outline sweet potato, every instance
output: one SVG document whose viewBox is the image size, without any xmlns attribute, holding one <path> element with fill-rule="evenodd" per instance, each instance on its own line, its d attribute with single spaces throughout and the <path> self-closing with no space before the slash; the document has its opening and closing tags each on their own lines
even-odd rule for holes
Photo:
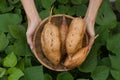
<svg viewBox="0 0 120 80">
<path fill-rule="evenodd" d="M 69 69 L 74 68 L 82 64 L 85 60 L 88 54 L 89 47 L 87 46 L 83 48 L 82 48 L 75 54 L 71 57 L 71 59 L 68 58 L 70 57 L 67 57 L 64 63 L 64 66 Z"/>
<path fill-rule="evenodd" d="M 67 53 L 69 57 L 73 57 L 71 56 L 75 54 L 73 53 L 76 53 L 77 50 L 82 47 L 82 43 L 86 28 L 86 25 L 84 20 L 80 17 L 79 18 L 75 18 L 72 20 L 69 28 L 68 33 L 66 40 L 66 47 Z"/>
<path fill-rule="evenodd" d="M 67 32 L 68 34 L 68 27 L 65 16 L 63 14 L 63 19 L 62 23 L 60 27 L 60 33 L 61 45 L 61 54 L 64 56 L 66 53 L 66 45 L 65 47 Z"/>
<path fill-rule="evenodd" d="M 60 37 L 59 28 L 55 25 L 51 23 L 51 16 L 50 14 L 48 21 L 48 23 L 46 23 L 41 34 L 41 41 L 42 49 L 44 53 L 44 54 L 49 61 L 55 65 L 58 65 L 60 61 L 61 57 L 60 48 Z"/>
</svg>

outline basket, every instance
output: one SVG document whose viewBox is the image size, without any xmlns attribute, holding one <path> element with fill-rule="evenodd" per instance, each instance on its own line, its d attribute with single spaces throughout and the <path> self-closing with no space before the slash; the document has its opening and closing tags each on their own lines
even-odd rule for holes
<svg viewBox="0 0 120 80">
<path fill-rule="evenodd" d="M 55 66 L 44 56 L 41 45 L 41 33 L 43 29 L 45 24 L 48 22 L 48 18 L 47 18 L 45 19 L 40 23 L 35 31 L 35 33 L 33 37 L 33 43 L 34 47 L 33 52 L 35 56 L 41 64 L 50 69 L 56 71 L 65 71 L 69 69 L 65 69 L 65 68 L 61 62 L 58 66 Z M 51 23 L 53 23 L 57 26 L 60 27 L 60 26 L 62 22 L 63 16 L 65 16 L 66 20 L 66 21 L 68 25 L 69 26 L 73 18 L 74 20 L 74 17 L 68 15 L 62 14 L 56 14 L 58 15 L 53 15 L 51 19 Z M 85 47 L 87 41 L 85 36 L 83 41 L 85 41 L 83 43 Z"/>
</svg>

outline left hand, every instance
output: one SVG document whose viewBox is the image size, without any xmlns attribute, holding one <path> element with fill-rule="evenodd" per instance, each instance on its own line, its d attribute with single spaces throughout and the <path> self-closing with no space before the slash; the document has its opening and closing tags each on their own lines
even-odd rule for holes
<svg viewBox="0 0 120 80">
<path fill-rule="evenodd" d="M 35 21 L 28 21 L 28 28 L 26 33 L 27 41 L 31 49 L 33 49 L 33 35 L 36 28 L 40 23 L 42 21 L 39 19 Z"/>
<path fill-rule="evenodd" d="M 36 8 L 35 5 L 34 0 L 28 0 L 30 1 L 26 0 L 21 0 L 21 2 L 23 6 L 26 13 L 28 22 L 28 26 L 26 34 L 27 38 L 27 41 L 31 49 L 33 49 L 33 41 L 32 38 L 33 40 L 33 35 L 36 28 L 41 21 L 41 18 L 40 18 Z"/>
</svg>

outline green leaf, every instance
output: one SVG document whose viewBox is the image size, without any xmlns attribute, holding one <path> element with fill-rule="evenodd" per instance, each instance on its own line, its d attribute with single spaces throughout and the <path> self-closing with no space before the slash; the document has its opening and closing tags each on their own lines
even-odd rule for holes
<svg viewBox="0 0 120 80">
<path fill-rule="evenodd" d="M 72 6 L 74 7 L 68 7 L 69 10 L 67 10 L 66 14 L 73 16 L 76 14 L 76 6 Z"/>
<path fill-rule="evenodd" d="M 102 4 L 98 12 L 97 19 L 96 18 L 96 23 L 100 25 L 110 25 L 116 23 L 116 17 L 113 11 L 112 10 L 109 0 L 103 0 Z M 113 27 L 112 25 L 111 29 Z"/>
<path fill-rule="evenodd" d="M 6 54 L 12 53 L 13 51 L 13 45 L 9 45 L 9 47 L 8 45 L 5 51 Z"/>
<path fill-rule="evenodd" d="M 115 34 L 117 35 L 114 35 L 109 38 L 108 37 L 107 44 L 107 49 L 116 54 L 116 55 L 120 55 L 120 42 L 119 44 L 120 38 L 120 34 Z"/>
<path fill-rule="evenodd" d="M 0 34 L 0 51 L 4 50 L 7 46 L 9 42 L 9 41 L 4 33 Z"/>
<path fill-rule="evenodd" d="M 8 0 L 10 4 L 15 4 L 19 2 L 21 0 Z"/>
<path fill-rule="evenodd" d="M 26 40 L 25 33 L 26 33 L 25 28 L 24 26 L 20 25 L 9 25 L 8 28 L 9 26 L 9 30 L 10 34 L 14 37 L 12 38 L 19 39 Z"/>
<path fill-rule="evenodd" d="M 99 64 L 99 65 L 103 65 L 109 67 L 111 66 L 111 63 L 109 57 L 106 57 L 102 59 L 101 60 Z"/>
<path fill-rule="evenodd" d="M 93 80 L 107 80 L 107 78 L 109 74 L 109 68 L 105 66 L 97 66 L 95 70 L 91 73 L 91 76 Z"/>
<path fill-rule="evenodd" d="M 38 12 L 42 12 L 40 11 L 44 9 L 43 8 L 41 5 L 42 5 L 41 0 L 34 0 L 36 7 Z"/>
<path fill-rule="evenodd" d="M 50 75 L 46 73 L 45 75 L 44 73 L 44 80 L 52 80 L 52 79 L 51 75 Z"/>
<path fill-rule="evenodd" d="M 50 10 L 51 6 L 55 1 L 56 0 L 41 0 L 42 6 L 46 9 Z"/>
<path fill-rule="evenodd" d="M 12 37 L 13 36 L 9 33 L 8 32 L 7 37 L 9 41 L 9 44 L 13 44 L 16 39 Z"/>
<path fill-rule="evenodd" d="M 117 26 L 116 27 L 112 29 L 112 34 L 116 34 L 120 33 L 120 22 L 117 22 Z"/>
<path fill-rule="evenodd" d="M 85 16 L 85 14 L 87 10 L 87 6 L 85 5 L 79 5 L 81 6 L 77 6 L 76 11 L 76 15 L 79 16 L 83 16 L 81 17 Z"/>
<path fill-rule="evenodd" d="M 25 74 L 18 68 L 12 67 L 14 68 L 9 68 L 7 72 L 9 74 L 8 79 L 9 80 L 19 80 L 20 78 L 21 77 Z"/>
<path fill-rule="evenodd" d="M 66 4 L 70 1 L 68 0 L 58 0 L 59 3 L 64 4 Z"/>
<path fill-rule="evenodd" d="M 111 70 L 111 73 L 114 79 L 116 80 L 120 80 L 120 71 L 116 70 Z"/>
<path fill-rule="evenodd" d="M 14 9 L 14 6 L 10 5 L 9 7 L 8 4 L 6 3 L 9 3 L 5 0 L 0 0 L 0 12 L 4 13 L 7 12 L 8 12 Z"/>
<path fill-rule="evenodd" d="M 23 72 L 25 65 L 25 60 L 24 59 L 20 59 L 17 63 L 16 67 L 22 70 Z"/>
<path fill-rule="evenodd" d="M 50 10 L 42 10 L 42 12 L 41 10 L 39 14 L 42 19 L 43 19 L 49 16 L 50 14 Z"/>
<path fill-rule="evenodd" d="M 14 12 L 17 14 L 22 14 L 22 10 L 17 8 L 15 8 Z"/>
<path fill-rule="evenodd" d="M 41 66 L 36 66 L 32 67 L 26 68 L 24 72 L 25 72 L 25 76 L 26 80 L 44 80 L 43 69 L 43 67 Z"/>
<path fill-rule="evenodd" d="M 13 24 L 11 25 L 16 24 L 20 24 L 22 20 L 22 19 L 21 15 L 9 13 L 5 14 L 1 14 L 0 17 L 0 32 L 8 32 L 8 25 L 10 25 Z"/>
<path fill-rule="evenodd" d="M 15 48 L 13 50 L 16 55 L 21 56 L 26 56 L 24 55 L 28 56 L 31 56 L 31 52 L 30 49 L 29 49 L 26 41 L 24 42 L 20 40 L 16 40 L 18 41 L 14 42 L 13 48 Z"/>
<path fill-rule="evenodd" d="M 6 69 L 5 68 L 1 68 L 0 66 L 0 78 L 3 77 L 4 73 L 5 75 Z"/>
<path fill-rule="evenodd" d="M 1 80 L 8 80 L 6 76 L 5 76 L 1 78 L 0 79 Z"/>
<path fill-rule="evenodd" d="M 117 56 L 109 55 L 110 60 L 112 68 L 115 69 L 120 70 L 120 61 L 119 63 L 120 59 L 120 56 Z"/>
<path fill-rule="evenodd" d="M 74 80 L 73 76 L 68 72 L 61 72 L 63 73 L 59 73 L 57 76 L 57 80 Z"/>
<path fill-rule="evenodd" d="M 83 0 L 71 0 L 72 4 L 79 5 L 81 4 Z"/>
<path fill-rule="evenodd" d="M 90 80 L 88 79 L 76 79 L 79 80 Z"/>
<path fill-rule="evenodd" d="M 92 72 L 95 68 L 97 64 L 97 56 L 95 56 L 89 55 L 83 64 L 79 67 L 78 68 L 80 71 L 85 72 Z M 88 67 L 88 65 L 89 65 L 89 66 Z"/>
<path fill-rule="evenodd" d="M 56 14 L 64 14 L 68 13 L 69 15 L 70 10 L 69 12 L 70 8 L 70 5 L 59 5 L 58 8 L 56 8 L 52 11 Z"/>
<path fill-rule="evenodd" d="M 82 3 L 84 4 L 86 4 L 90 1 L 88 0 L 83 0 Z"/>
<path fill-rule="evenodd" d="M 116 0 L 115 3 L 115 7 L 120 13 L 120 6 L 119 3 L 120 5 L 120 0 Z"/>
<path fill-rule="evenodd" d="M 31 67 L 32 65 L 31 61 L 31 57 L 25 56 L 25 67 Z"/>
<path fill-rule="evenodd" d="M 0 65 L 1 67 L 2 60 L 1 56 L 0 59 Z"/>
<path fill-rule="evenodd" d="M 106 27 L 108 26 L 97 26 L 96 29 L 96 34 L 98 34 L 99 35 L 97 39 L 96 38 L 96 42 L 102 45 L 106 45 L 106 43 L 110 35 L 110 30 Z"/>
<path fill-rule="evenodd" d="M 9 54 L 4 58 L 3 65 L 6 67 L 14 67 L 17 63 L 17 57 L 16 56 L 13 52 Z"/>
</svg>

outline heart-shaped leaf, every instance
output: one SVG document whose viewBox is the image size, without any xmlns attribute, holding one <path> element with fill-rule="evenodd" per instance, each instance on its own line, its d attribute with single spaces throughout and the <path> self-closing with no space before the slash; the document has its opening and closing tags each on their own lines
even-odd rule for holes
<svg viewBox="0 0 120 80">
<path fill-rule="evenodd" d="M 39 14 L 41 17 L 43 19 L 49 16 L 50 12 L 50 10 L 42 10 Z"/>
<path fill-rule="evenodd" d="M 0 17 L 0 32 L 8 32 L 8 25 L 10 25 L 13 24 L 11 25 L 16 24 L 20 24 L 22 20 L 22 16 L 17 14 L 9 13 L 5 13 L 7 14 L 1 14 Z"/>
<path fill-rule="evenodd" d="M 51 6 L 55 1 L 56 0 L 41 0 L 42 6 L 46 9 L 50 10 Z"/>
<path fill-rule="evenodd" d="M 21 25 L 9 25 L 8 28 L 9 26 L 9 31 L 12 36 L 14 37 L 12 38 L 24 40 L 25 42 L 26 38 L 25 35 L 26 37 L 25 32 L 26 34 L 25 27 Z"/>
<path fill-rule="evenodd" d="M 44 80 L 43 69 L 43 67 L 41 66 L 33 66 L 35 67 L 30 67 L 25 69 L 25 76 L 26 80 Z"/>
<path fill-rule="evenodd" d="M 95 70 L 91 73 L 91 76 L 93 80 L 106 80 L 109 74 L 109 68 L 105 66 L 97 66 Z"/>
<path fill-rule="evenodd" d="M 18 79 L 24 75 L 24 74 L 19 68 L 13 67 L 14 68 L 9 68 L 7 72 L 9 74 L 8 79 L 9 80 L 20 80 Z"/>
<path fill-rule="evenodd" d="M 17 57 L 16 56 L 13 52 L 9 54 L 4 58 L 3 65 L 6 67 L 14 67 L 17 63 Z"/>
<path fill-rule="evenodd" d="M 110 6 L 111 6 L 109 2 L 109 0 L 103 0 L 103 1 L 97 15 L 96 23 L 100 25 L 110 25 L 116 23 L 116 17 Z M 111 26 L 112 29 L 114 26 Z"/>
</svg>

